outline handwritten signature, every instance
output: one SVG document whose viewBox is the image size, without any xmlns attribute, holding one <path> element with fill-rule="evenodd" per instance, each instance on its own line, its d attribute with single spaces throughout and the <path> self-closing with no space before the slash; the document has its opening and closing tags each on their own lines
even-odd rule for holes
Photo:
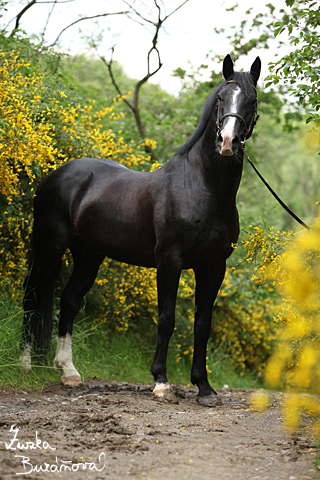
<svg viewBox="0 0 320 480">
<path fill-rule="evenodd" d="M 46 463 L 34 465 L 28 456 L 20 455 L 15 455 L 15 457 L 20 458 L 24 471 L 16 474 L 19 475 L 26 475 L 34 472 L 60 473 L 64 471 L 76 472 L 80 469 L 85 470 L 94 470 L 101 472 L 106 466 L 106 456 L 103 451 L 99 456 L 97 466 L 95 462 L 83 462 L 75 463 L 71 461 L 59 459 L 55 456 L 55 462 L 51 463 Z M 15 428 L 15 425 L 12 425 L 9 432 L 14 434 L 14 435 L 10 442 L 5 444 L 7 450 L 33 450 L 37 449 L 46 450 L 56 450 L 56 447 L 51 447 L 49 443 L 41 440 L 38 436 L 38 432 L 36 430 L 35 441 L 29 441 L 21 443 L 18 438 L 19 428 Z"/>
</svg>

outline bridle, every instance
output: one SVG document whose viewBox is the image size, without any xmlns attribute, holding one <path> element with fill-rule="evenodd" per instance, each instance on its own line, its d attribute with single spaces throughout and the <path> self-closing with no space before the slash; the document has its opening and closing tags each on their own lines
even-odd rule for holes
<svg viewBox="0 0 320 480">
<path fill-rule="evenodd" d="M 217 118 L 216 122 L 217 130 L 217 137 L 219 137 L 221 133 L 223 122 L 226 118 L 231 116 L 236 118 L 242 122 L 245 128 L 245 134 L 244 139 L 242 143 L 244 144 L 247 138 L 251 136 L 253 129 L 257 122 L 259 118 L 259 114 L 257 112 L 258 104 L 258 100 L 256 97 L 254 112 L 251 119 L 250 123 L 248 128 L 246 121 L 240 114 L 230 112 L 225 114 L 220 118 L 220 100 L 218 97 L 218 101 L 216 109 L 217 113 Z M 225 83 L 226 84 L 231 83 L 235 83 L 241 88 L 239 84 L 236 80 L 231 80 Z M 257 92 L 256 88 L 253 84 L 252 86 Z"/>
</svg>

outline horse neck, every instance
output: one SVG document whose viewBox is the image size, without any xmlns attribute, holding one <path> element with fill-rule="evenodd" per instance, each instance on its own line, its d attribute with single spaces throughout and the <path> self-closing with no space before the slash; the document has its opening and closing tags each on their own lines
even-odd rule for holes
<svg viewBox="0 0 320 480">
<path fill-rule="evenodd" d="M 192 147 L 188 154 L 188 161 L 192 167 L 198 171 L 198 178 L 204 182 L 206 189 L 211 192 L 216 202 L 227 207 L 235 203 L 236 196 L 241 180 L 243 165 L 243 154 L 239 154 L 238 158 L 232 157 L 225 157 L 220 155 L 216 150 L 216 132 L 215 117 L 209 123 L 204 133 L 197 143 Z"/>
</svg>

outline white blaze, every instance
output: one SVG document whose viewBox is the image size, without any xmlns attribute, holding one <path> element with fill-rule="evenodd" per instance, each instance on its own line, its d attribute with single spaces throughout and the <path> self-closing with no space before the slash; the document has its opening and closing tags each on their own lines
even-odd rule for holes
<svg viewBox="0 0 320 480">
<path fill-rule="evenodd" d="M 222 140 L 223 138 L 223 142 L 221 150 L 222 155 L 224 151 L 231 152 L 232 155 L 232 143 L 233 135 L 235 127 L 237 120 L 237 118 L 231 116 L 226 118 L 225 122 L 225 126 L 221 132 Z M 239 95 L 241 91 L 240 87 L 237 86 L 232 95 L 230 111 L 226 113 L 237 113 L 238 99 Z"/>
</svg>

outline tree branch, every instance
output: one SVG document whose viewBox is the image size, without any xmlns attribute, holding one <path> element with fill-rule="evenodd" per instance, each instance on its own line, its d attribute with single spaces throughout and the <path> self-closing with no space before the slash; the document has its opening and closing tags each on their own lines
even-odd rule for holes
<svg viewBox="0 0 320 480">
<path fill-rule="evenodd" d="M 127 99 L 124 99 L 124 102 L 132 112 L 135 118 L 139 133 L 142 140 L 145 140 L 146 134 L 142 121 L 139 110 L 138 98 L 136 95 L 137 87 L 138 83 L 135 87 L 134 100 L 134 104 L 130 103 Z M 112 68 L 113 60 L 113 55 L 115 47 L 112 47 L 112 52 L 110 62 L 107 62 L 104 56 L 99 55 L 97 50 L 96 45 L 94 45 L 97 53 L 99 57 L 107 67 L 109 72 L 112 83 L 114 87 L 120 96 L 123 96 L 123 93 L 118 85 L 114 76 Z M 146 153 L 150 154 L 153 160 L 158 160 L 153 150 L 150 146 L 144 146 Z"/>
<path fill-rule="evenodd" d="M 159 49 L 157 45 L 158 43 L 159 33 L 164 21 L 172 15 L 190 0 L 186 0 L 179 6 L 169 14 L 162 19 L 161 16 L 161 8 L 156 0 L 153 1 L 158 11 L 158 17 L 156 22 L 148 19 L 142 15 L 126 0 L 121 0 L 132 10 L 128 13 L 128 17 L 131 18 L 130 13 L 132 12 L 139 18 L 145 22 L 154 26 L 155 30 L 152 41 L 152 46 L 148 52 L 147 57 L 147 74 L 135 84 L 134 90 L 133 103 L 131 103 L 125 99 L 124 102 L 130 109 L 134 115 L 140 136 L 144 141 L 146 138 L 146 133 L 139 110 L 139 96 L 141 87 L 154 75 L 160 70 L 162 66 Z M 122 96 L 123 94 L 120 89 L 113 74 L 112 65 L 113 61 L 114 47 L 112 47 L 112 53 L 110 62 L 107 62 L 105 58 L 98 53 L 96 44 L 94 44 L 97 54 L 107 67 L 109 72 L 112 83 L 118 94 Z M 152 72 L 150 66 L 151 54 L 156 51 L 158 62 L 158 66 Z M 150 146 L 145 146 L 145 151 L 150 154 L 152 159 L 156 160 L 157 158 L 153 150 Z"/>
<path fill-rule="evenodd" d="M 156 24 L 151 20 L 149 20 L 141 15 L 136 9 L 135 10 L 131 4 L 125 0 L 122 0 L 136 15 L 146 22 L 151 24 L 154 25 Z"/>
<path fill-rule="evenodd" d="M 50 0 L 46 1 L 37 1 L 37 4 L 46 4 L 55 3 L 59 4 L 68 3 L 76 1 L 79 1 L 77 0 L 60 0 L 62 1 L 55 0 L 49 1 Z"/>
<path fill-rule="evenodd" d="M 152 42 L 152 46 L 148 53 L 147 58 L 147 74 L 141 80 L 136 83 L 134 90 L 134 95 L 133 106 L 136 120 L 139 131 L 142 138 L 145 139 L 146 137 L 146 133 L 142 121 L 139 109 L 139 96 L 142 85 L 148 81 L 150 77 L 154 75 L 161 69 L 162 65 L 159 51 L 157 47 L 158 38 L 159 32 L 163 22 L 161 19 L 161 10 L 156 3 L 159 11 L 158 16 L 158 20 L 157 24 L 154 23 L 156 30 Z M 156 51 L 158 58 L 158 67 L 154 71 L 150 72 L 150 56 L 153 51 Z M 145 147 L 146 152 L 151 154 L 152 159 L 156 161 L 157 157 L 151 147 Z"/>
<path fill-rule="evenodd" d="M 49 2 L 52 3 L 53 3 L 53 5 L 49 13 L 47 18 L 46 23 L 41 36 L 42 38 L 42 40 L 44 40 L 44 36 L 50 19 L 52 13 L 55 7 L 58 2 L 58 0 L 54 0 L 54 2 Z"/>
<path fill-rule="evenodd" d="M 114 15 L 118 15 L 127 14 L 130 12 L 124 11 L 122 12 L 108 13 L 104 14 L 100 14 L 93 16 L 87 17 L 83 17 L 73 22 L 62 30 L 59 34 L 54 42 L 50 45 L 47 47 L 51 47 L 55 46 L 59 39 L 62 34 L 69 28 L 82 21 L 96 18 L 109 16 Z M 33 0 L 35 1 L 37 0 Z"/>
<path fill-rule="evenodd" d="M 16 21 L 15 26 L 10 35 L 10 37 L 13 36 L 13 35 L 18 28 L 19 28 L 20 20 L 24 13 L 29 9 L 35 4 L 37 0 L 31 0 L 20 12 L 16 17 Z"/>
<path fill-rule="evenodd" d="M 157 24 L 151 20 L 148 19 L 143 16 L 135 9 L 130 5 L 130 3 L 125 0 L 122 0 L 136 15 L 146 22 L 156 26 Z M 185 1 L 170 13 L 163 18 L 162 23 L 175 13 L 185 5 L 189 0 L 185 0 Z M 161 11 L 160 7 L 157 2 L 157 0 L 154 0 L 155 5 L 157 8 L 159 12 L 159 16 L 160 18 Z"/>
<path fill-rule="evenodd" d="M 96 48 L 96 51 L 98 55 L 103 62 L 107 67 L 109 72 L 112 83 L 120 96 L 123 96 L 123 92 L 121 92 L 120 88 L 117 83 L 114 77 L 112 69 L 113 57 L 115 46 L 113 46 L 111 50 L 112 50 L 112 52 L 110 62 L 107 62 L 107 61 L 104 56 L 99 55 Z M 133 105 L 128 101 L 129 100 L 124 99 L 125 104 L 131 109 L 133 113 L 135 113 Z"/>
<path fill-rule="evenodd" d="M 166 16 L 164 20 L 168 19 L 171 16 L 175 13 L 186 4 L 189 0 L 185 0 L 184 2 L 169 14 Z"/>
</svg>

